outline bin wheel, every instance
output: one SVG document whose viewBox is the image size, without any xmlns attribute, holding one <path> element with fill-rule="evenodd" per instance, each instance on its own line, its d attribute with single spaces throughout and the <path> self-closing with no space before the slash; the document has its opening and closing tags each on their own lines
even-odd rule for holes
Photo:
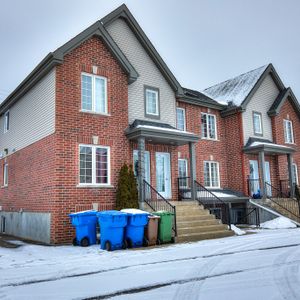
<svg viewBox="0 0 300 300">
<path fill-rule="evenodd" d="M 127 237 L 126 243 L 127 241 L 127 246 L 128 248 L 132 248 L 133 246 L 132 240 L 128 238 Z"/>
<path fill-rule="evenodd" d="M 86 237 L 85 237 L 81 240 L 80 245 L 83 247 L 88 247 L 90 243 L 89 244 L 89 239 Z"/>
<path fill-rule="evenodd" d="M 97 239 L 96 242 L 97 244 L 101 244 L 101 239 Z"/>
<path fill-rule="evenodd" d="M 143 240 L 143 245 L 144 247 L 148 247 L 149 246 L 149 242 L 147 238 L 144 237 Z"/>
<path fill-rule="evenodd" d="M 157 239 L 157 245 L 161 245 L 161 243 L 160 239 Z"/>
<path fill-rule="evenodd" d="M 107 251 L 111 251 L 112 249 L 110 241 L 106 241 L 105 244 L 105 250 Z"/>
<path fill-rule="evenodd" d="M 172 237 L 171 239 L 171 243 L 175 243 L 175 237 Z"/>
<path fill-rule="evenodd" d="M 77 246 L 78 245 L 77 240 L 75 237 L 72 242 L 73 246 Z"/>
<path fill-rule="evenodd" d="M 122 244 L 122 249 L 127 249 L 128 248 L 128 244 L 126 240 L 124 240 Z"/>
</svg>

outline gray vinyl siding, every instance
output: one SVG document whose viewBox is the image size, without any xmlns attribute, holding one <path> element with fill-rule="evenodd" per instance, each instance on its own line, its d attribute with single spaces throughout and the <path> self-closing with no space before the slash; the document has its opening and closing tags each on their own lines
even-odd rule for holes
<svg viewBox="0 0 300 300">
<path fill-rule="evenodd" d="M 243 114 L 243 123 L 244 139 L 244 143 L 247 143 L 249 137 L 257 137 L 259 136 L 254 135 L 253 118 L 253 111 L 258 112 L 262 114 L 262 119 L 263 135 L 258 138 L 273 140 L 272 134 L 272 130 L 271 119 L 267 113 L 279 93 L 279 90 L 273 80 L 270 74 L 264 80 L 260 86 L 252 97 L 247 106 L 246 110 Z"/>
<path fill-rule="evenodd" d="M 175 127 L 176 125 L 176 101 L 174 92 L 159 70 L 128 26 L 124 20 L 118 19 L 108 26 L 107 30 L 139 74 L 138 78 L 135 82 L 128 86 L 129 108 L 129 123 L 132 123 L 135 119 L 150 120 L 169 124 Z M 144 85 L 154 87 L 159 89 L 160 101 L 160 119 L 150 119 L 145 117 L 144 100 Z"/>
<path fill-rule="evenodd" d="M 0 149 L 1 153 L 6 147 L 8 149 L 8 153 L 11 154 L 13 150 L 17 151 L 51 134 L 55 132 L 55 69 L 53 69 L 42 79 L 9 109 L 9 131 L 4 134 L 4 114 L 0 118 Z"/>
</svg>

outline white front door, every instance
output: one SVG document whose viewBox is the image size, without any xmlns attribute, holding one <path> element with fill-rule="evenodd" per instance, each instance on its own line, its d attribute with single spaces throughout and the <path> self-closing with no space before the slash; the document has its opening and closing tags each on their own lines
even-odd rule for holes
<svg viewBox="0 0 300 300">
<path fill-rule="evenodd" d="M 270 163 L 267 161 L 265 161 L 265 182 L 270 184 L 271 185 L 271 181 L 270 168 Z M 266 193 L 268 196 L 272 196 L 272 193 L 271 186 L 267 185 L 266 186 Z"/>
<path fill-rule="evenodd" d="M 170 160 L 170 154 L 168 153 L 163 153 L 157 152 L 156 155 L 156 188 L 159 193 L 165 198 L 170 199 L 171 197 L 171 181 Z"/>
<path fill-rule="evenodd" d="M 260 189 L 259 180 L 259 176 L 258 161 L 256 160 L 251 160 L 249 161 L 250 167 L 250 191 L 251 195 L 256 194 L 257 194 Z"/>
</svg>

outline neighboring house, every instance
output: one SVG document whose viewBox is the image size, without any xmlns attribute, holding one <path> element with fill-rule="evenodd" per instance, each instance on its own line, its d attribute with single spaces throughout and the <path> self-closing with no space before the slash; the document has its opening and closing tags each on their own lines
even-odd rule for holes
<svg viewBox="0 0 300 300">
<path fill-rule="evenodd" d="M 291 89 L 285 87 L 273 66 L 269 64 L 204 90 L 203 93 L 222 103 L 227 102 L 227 108 L 221 112 L 224 119 L 228 119 L 226 129 L 234 144 L 228 146 L 229 153 L 228 158 L 229 163 L 228 170 L 235 170 L 229 173 L 230 188 L 240 190 L 252 196 L 258 192 L 262 195 L 270 195 L 278 190 L 287 192 L 290 186 L 298 183 L 298 168 L 300 161 L 299 145 L 297 141 L 300 130 L 300 106 Z M 239 159 L 230 159 L 230 153 Z M 237 177 L 242 179 L 239 182 L 235 181 Z M 232 138 L 235 133 L 235 139 Z"/>
<path fill-rule="evenodd" d="M 125 5 L 123 5 L 47 56 L 0 106 L 0 202 L 1 230 L 11 234 L 48 243 L 67 243 L 71 241 L 74 233 L 68 218 L 68 213 L 91 208 L 114 208 L 119 170 L 124 163 L 132 164 L 139 183 L 139 198 L 142 208 L 148 198 L 148 191 L 154 191 L 153 199 L 201 198 L 200 187 L 212 197 L 216 195 L 231 204 L 245 205 L 248 199 L 247 177 L 253 180 L 263 178 L 277 187 L 293 175 L 296 181 L 297 168 L 300 164 L 299 152 L 296 144 L 299 132 L 299 105 L 291 90 L 284 87 L 272 65 L 263 67 L 200 92 L 182 87 L 171 72 Z"/>
</svg>

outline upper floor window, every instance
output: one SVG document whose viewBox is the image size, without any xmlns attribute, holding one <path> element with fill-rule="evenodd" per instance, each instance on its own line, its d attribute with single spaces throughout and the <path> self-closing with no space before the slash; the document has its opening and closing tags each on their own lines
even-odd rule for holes
<svg viewBox="0 0 300 300">
<path fill-rule="evenodd" d="M 6 111 L 4 115 L 4 133 L 8 132 L 9 128 L 9 124 L 10 120 L 9 115 L 10 117 L 9 111 Z"/>
<path fill-rule="evenodd" d="M 160 112 L 159 111 L 159 90 L 155 88 L 149 87 L 145 87 L 145 116 L 148 117 L 153 118 L 157 118 L 158 120 Z"/>
<path fill-rule="evenodd" d="M 257 135 L 263 135 L 262 122 L 262 117 L 261 113 L 255 112 L 253 112 L 253 122 L 254 134 Z"/>
<path fill-rule="evenodd" d="M 107 78 L 90 74 L 82 73 L 81 78 L 81 86 L 82 102 L 81 106 L 82 110 L 90 112 L 108 114 L 107 95 Z"/>
<path fill-rule="evenodd" d="M 219 163 L 217 162 L 209 161 L 205 161 L 204 164 L 204 185 L 205 187 L 214 188 L 218 188 L 220 187 L 219 170 Z"/>
<path fill-rule="evenodd" d="M 79 179 L 80 185 L 110 185 L 110 147 L 89 145 L 80 145 L 80 170 Z"/>
<path fill-rule="evenodd" d="M 202 113 L 201 116 L 201 122 L 202 138 L 215 140 L 217 139 L 216 120 L 216 116 L 212 114 L 204 113 Z"/>
<path fill-rule="evenodd" d="M 176 108 L 177 122 L 177 128 L 178 130 L 185 131 L 186 129 L 185 111 L 185 109 L 181 108 L 180 108 Z"/>
<path fill-rule="evenodd" d="M 8 186 L 8 165 L 6 162 L 3 167 L 3 186 Z"/>
<path fill-rule="evenodd" d="M 291 121 L 287 120 L 284 120 L 284 131 L 285 143 L 288 143 L 293 144 L 294 142 L 293 126 Z"/>
</svg>

